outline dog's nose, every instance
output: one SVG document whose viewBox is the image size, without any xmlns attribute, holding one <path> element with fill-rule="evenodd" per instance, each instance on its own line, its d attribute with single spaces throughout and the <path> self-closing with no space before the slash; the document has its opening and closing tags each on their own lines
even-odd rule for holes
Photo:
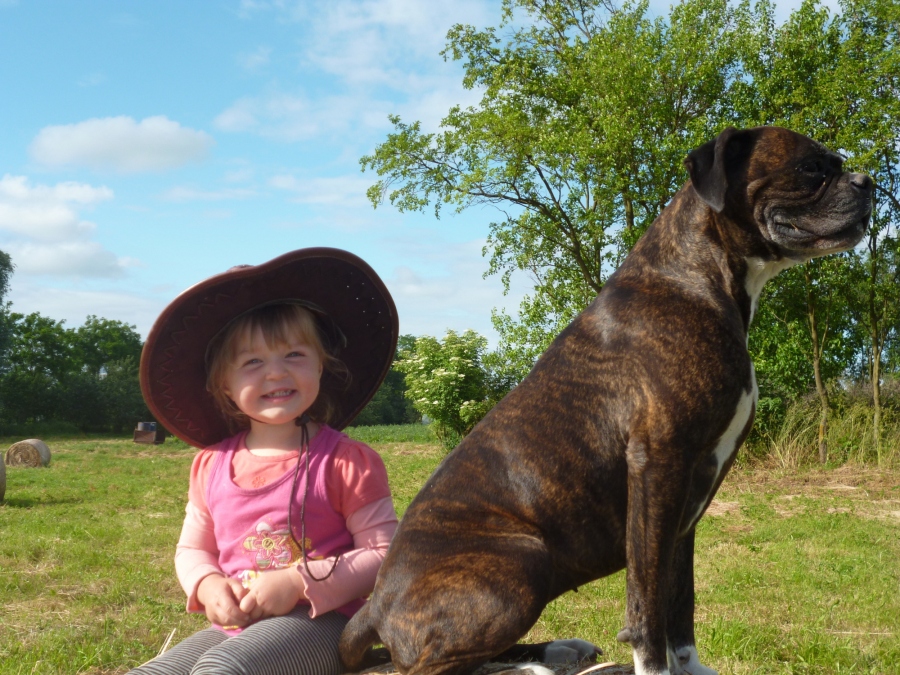
<svg viewBox="0 0 900 675">
<path fill-rule="evenodd" d="M 867 174 L 859 173 L 854 173 L 850 175 L 850 182 L 853 187 L 862 192 L 871 192 L 873 188 L 873 181 Z"/>
</svg>

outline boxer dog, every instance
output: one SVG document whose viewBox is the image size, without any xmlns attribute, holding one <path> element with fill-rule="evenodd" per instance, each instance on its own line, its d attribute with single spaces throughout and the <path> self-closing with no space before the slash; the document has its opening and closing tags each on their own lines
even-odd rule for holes
<svg viewBox="0 0 900 675">
<path fill-rule="evenodd" d="M 715 674 L 699 662 L 694 635 L 693 549 L 696 524 L 714 497 L 753 421 L 758 390 L 747 346 L 748 332 L 763 284 L 785 268 L 821 255 L 850 249 L 861 239 L 870 218 L 873 184 L 868 175 L 842 172 L 842 158 L 811 139 L 782 128 L 766 127 L 743 130 L 728 128 L 684 160 L 690 178 L 639 241 L 590 306 L 558 336 L 524 380 L 504 398 L 442 462 L 407 509 L 382 566 L 371 599 L 350 621 L 341 640 L 341 655 L 349 671 L 365 665 L 369 645 L 382 641 L 402 675 L 462 675 L 513 646 L 533 626 L 550 599 L 623 568 L 627 569 L 625 625 L 617 639 L 631 643 L 636 675 Z"/>
</svg>

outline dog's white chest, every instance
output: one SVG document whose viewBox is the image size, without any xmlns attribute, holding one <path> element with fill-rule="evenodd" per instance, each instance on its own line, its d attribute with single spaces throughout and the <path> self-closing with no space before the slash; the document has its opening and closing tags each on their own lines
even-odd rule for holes
<svg viewBox="0 0 900 675">
<path fill-rule="evenodd" d="M 745 429 L 753 416 L 758 398 L 758 388 L 752 363 L 750 367 L 750 389 L 743 392 L 731 421 L 725 431 L 719 439 L 714 450 L 714 455 L 717 463 L 716 478 L 720 474 L 724 466 L 731 458 L 737 450 L 737 445 L 740 440 Z"/>
<path fill-rule="evenodd" d="M 687 526 L 683 531 L 685 532 L 695 525 L 707 507 L 712 498 L 712 492 L 720 481 L 722 473 L 738 449 L 738 445 L 742 440 L 743 434 L 754 414 L 758 396 L 758 388 L 753 367 L 751 362 L 749 389 L 743 391 L 730 422 L 717 441 L 711 456 L 711 461 L 715 461 L 715 466 L 710 484 L 710 493 L 698 499 L 699 503 L 690 505 L 694 511 L 686 522 Z"/>
<path fill-rule="evenodd" d="M 745 289 L 750 299 L 751 304 L 750 311 L 750 323 L 756 312 L 760 295 L 765 284 L 771 279 L 782 271 L 796 264 L 799 261 L 786 258 L 774 261 L 767 261 L 757 257 L 746 257 L 747 271 L 745 282 Z"/>
</svg>

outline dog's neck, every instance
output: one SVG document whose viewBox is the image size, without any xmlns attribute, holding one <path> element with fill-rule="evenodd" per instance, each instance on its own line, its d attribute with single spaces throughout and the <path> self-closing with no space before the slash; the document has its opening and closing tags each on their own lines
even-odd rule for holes
<svg viewBox="0 0 900 675">
<path fill-rule="evenodd" d="M 654 260 L 652 268 L 672 282 L 692 287 L 699 293 L 705 293 L 706 280 L 716 277 L 720 280 L 714 287 L 725 289 L 732 297 L 741 317 L 744 334 L 748 334 L 765 283 L 784 270 L 800 261 L 781 255 L 754 233 L 752 223 L 733 221 L 726 213 L 717 213 L 686 185 L 673 198 L 667 208 L 669 218 L 655 221 L 634 248 L 634 255 Z M 709 254 L 691 259 L 691 268 L 686 268 L 679 251 L 684 247 L 695 250 L 704 249 Z M 704 222 L 704 227 L 697 227 L 697 222 Z M 680 246 L 672 245 L 676 240 Z"/>
</svg>

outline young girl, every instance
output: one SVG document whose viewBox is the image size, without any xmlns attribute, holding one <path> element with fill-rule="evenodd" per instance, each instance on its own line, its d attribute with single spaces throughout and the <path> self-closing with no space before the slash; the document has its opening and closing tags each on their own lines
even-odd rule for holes
<svg viewBox="0 0 900 675">
<path fill-rule="evenodd" d="M 337 646 L 343 626 L 369 594 L 397 522 L 382 461 L 373 450 L 339 432 L 370 401 L 390 366 L 398 337 L 396 312 L 388 291 L 372 269 L 353 254 L 333 249 L 303 249 L 258 266 L 234 268 L 188 289 L 165 309 L 149 334 L 141 361 L 141 381 L 145 399 L 159 422 L 181 439 L 200 448 L 191 469 L 186 515 L 175 558 L 177 576 L 187 595 L 187 611 L 205 613 L 212 624 L 132 672 L 144 674 L 233 673 L 301 673 L 307 675 L 337 675 L 342 672 Z"/>
</svg>

